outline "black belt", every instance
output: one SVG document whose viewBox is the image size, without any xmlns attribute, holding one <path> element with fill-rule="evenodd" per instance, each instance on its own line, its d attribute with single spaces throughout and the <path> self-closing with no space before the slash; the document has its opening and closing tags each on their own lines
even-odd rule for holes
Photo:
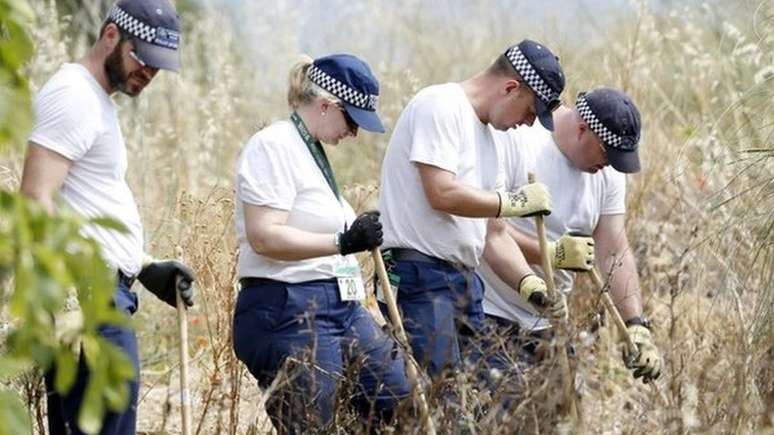
<svg viewBox="0 0 774 435">
<path fill-rule="evenodd" d="M 131 277 L 125 274 L 120 270 L 119 270 L 117 276 L 118 274 L 118 280 L 119 282 L 124 284 L 129 288 L 131 288 L 136 279 L 135 277 Z"/>
<path fill-rule="evenodd" d="M 392 258 L 397 261 L 412 261 L 446 266 L 451 267 L 457 270 L 466 271 L 472 270 L 469 267 L 425 254 L 417 250 L 410 248 L 389 248 Z"/>
<path fill-rule="evenodd" d="M 279 284 L 292 284 L 282 281 L 280 281 L 268 278 L 258 277 L 244 277 L 239 279 L 240 288 L 243 289 L 250 287 L 266 285 Z M 300 282 L 295 284 L 308 283 L 326 283 L 337 282 L 336 278 L 329 278 L 327 279 L 323 279 Z"/>
<path fill-rule="evenodd" d="M 253 277 L 244 277 L 239 279 L 241 289 L 257 286 L 278 283 L 278 281 L 271 279 L 267 278 Z"/>
</svg>

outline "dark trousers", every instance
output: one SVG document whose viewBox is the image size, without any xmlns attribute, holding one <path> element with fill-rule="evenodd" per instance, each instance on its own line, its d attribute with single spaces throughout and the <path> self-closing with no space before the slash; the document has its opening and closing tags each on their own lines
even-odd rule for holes
<svg viewBox="0 0 774 435">
<path fill-rule="evenodd" d="M 355 383 L 348 400 L 376 423 L 389 418 L 400 402 L 411 393 L 404 369 L 404 359 L 391 338 L 386 335 L 360 303 L 340 301 L 337 280 L 323 280 L 292 284 L 265 279 L 251 279 L 240 291 L 235 309 L 234 324 L 234 347 L 237 357 L 242 360 L 264 390 L 277 380 L 276 389 L 266 406 L 268 414 L 279 433 L 305 433 L 323 430 L 332 421 L 340 382 L 347 372 Z"/>
<path fill-rule="evenodd" d="M 447 369 L 458 369 L 462 361 L 462 350 L 470 347 L 483 329 L 484 312 L 482 307 L 483 293 L 483 284 L 479 276 L 472 271 L 463 269 L 437 259 L 429 258 L 423 261 L 395 259 L 389 263 L 390 272 L 400 277 L 397 295 L 397 303 L 402 313 L 404 325 L 415 357 L 419 363 L 426 366 L 431 377 L 437 378 Z M 386 314 L 386 305 L 380 304 L 382 311 Z"/>
<path fill-rule="evenodd" d="M 70 391 L 64 397 L 54 390 L 55 367 L 45 375 L 47 396 L 49 435 L 69 434 L 76 435 L 84 434 L 77 427 L 78 416 L 90 375 L 88 367 L 81 353 L 76 380 Z M 136 431 L 137 406 L 139 386 L 139 361 L 137 341 L 134 330 L 107 325 L 99 328 L 99 333 L 109 341 L 124 351 L 128 356 L 134 365 L 136 376 L 129 384 L 130 400 L 128 408 L 124 411 L 119 413 L 110 411 L 105 415 L 100 433 L 104 435 L 134 435 Z M 130 316 L 135 313 L 138 307 L 137 295 L 131 291 L 129 282 L 120 279 L 114 297 L 114 304 L 121 311 Z"/>
</svg>

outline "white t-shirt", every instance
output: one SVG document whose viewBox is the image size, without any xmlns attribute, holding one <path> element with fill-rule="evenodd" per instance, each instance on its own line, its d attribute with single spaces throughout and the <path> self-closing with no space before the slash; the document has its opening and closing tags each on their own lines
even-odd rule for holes
<svg viewBox="0 0 774 435">
<path fill-rule="evenodd" d="M 416 163 L 428 164 L 454 173 L 458 181 L 483 190 L 495 190 L 499 173 L 497 145 L 493 138 L 496 131 L 480 121 L 461 86 L 455 82 L 424 88 L 411 100 L 398 119 L 383 161 L 379 202 L 384 232 L 384 247 L 397 247 L 412 248 L 431 256 L 475 267 L 483 251 L 487 221 L 483 218 L 465 218 L 433 210 L 426 197 Z"/>
<path fill-rule="evenodd" d="M 548 130 L 536 123 L 531 127 L 523 127 L 502 136 L 507 141 L 500 147 L 503 158 L 506 190 L 513 190 L 528 182 L 528 172 L 534 172 L 538 181 L 547 185 L 552 197 L 552 213 L 545 219 L 547 239 L 556 240 L 564 234 L 571 231 L 592 235 L 600 216 L 625 213 L 625 176 L 608 166 L 594 174 L 580 171 L 559 149 Z M 541 318 L 533 308 L 519 296 L 517 289 L 513 289 L 498 278 L 484 260 L 478 270 L 485 283 L 484 311 L 488 314 L 519 322 L 522 327 L 529 329 L 542 329 L 548 326 L 547 320 Z M 506 222 L 533 238 L 537 237 L 534 219 L 510 218 Z M 555 270 L 555 281 L 558 289 L 569 291 L 573 285 L 573 273 L 562 270 Z M 543 276 L 542 268 L 532 265 L 537 274 Z"/>
<path fill-rule="evenodd" d="M 344 198 L 339 201 L 330 187 L 308 148 L 293 124 L 288 120 L 282 120 L 273 123 L 254 135 L 243 148 L 236 165 L 236 203 L 235 224 L 240 247 L 238 266 L 239 277 L 262 277 L 292 283 L 336 277 L 335 268 L 342 260 L 357 266 L 355 255 L 344 256 L 336 255 L 293 261 L 276 260 L 256 253 L 249 244 L 246 233 L 243 203 L 289 211 L 287 225 L 305 231 L 317 233 L 333 233 L 344 230 L 345 224 L 350 225 L 355 219 L 354 211 Z"/>
<path fill-rule="evenodd" d="M 103 256 L 112 267 L 118 268 L 130 276 L 137 274 L 141 267 L 143 252 L 142 226 L 134 199 L 125 178 L 127 167 L 127 153 L 114 102 L 85 67 L 79 64 L 69 63 L 63 65 L 48 81 L 36 96 L 33 105 L 35 122 L 29 141 L 56 152 L 73 162 L 61 188 L 61 196 L 70 207 L 87 218 L 110 217 L 124 224 L 129 231 L 125 233 L 89 225 L 83 228 L 84 235 L 95 238 L 100 244 Z"/>
</svg>

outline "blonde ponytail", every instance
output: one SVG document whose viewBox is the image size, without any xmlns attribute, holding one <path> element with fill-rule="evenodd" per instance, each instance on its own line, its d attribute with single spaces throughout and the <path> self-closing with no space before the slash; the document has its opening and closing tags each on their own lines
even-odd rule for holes
<svg viewBox="0 0 774 435">
<path fill-rule="evenodd" d="M 301 106 L 311 102 L 315 97 L 320 96 L 325 97 L 333 103 L 338 103 L 340 99 L 331 94 L 309 80 L 307 73 L 314 59 L 306 55 L 301 55 L 301 59 L 291 68 L 289 75 L 289 81 L 287 98 L 290 108 L 294 110 Z"/>
</svg>

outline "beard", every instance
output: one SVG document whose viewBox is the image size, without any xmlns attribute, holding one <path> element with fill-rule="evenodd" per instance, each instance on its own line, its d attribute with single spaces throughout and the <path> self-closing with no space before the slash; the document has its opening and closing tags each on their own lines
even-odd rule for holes
<svg viewBox="0 0 774 435">
<path fill-rule="evenodd" d="M 112 89 L 117 90 L 131 97 L 137 97 L 141 92 L 144 87 L 132 86 L 128 83 L 132 75 L 127 73 L 123 61 L 123 56 L 121 50 L 121 45 L 119 42 L 104 62 L 104 67 L 109 85 Z"/>
</svg>

